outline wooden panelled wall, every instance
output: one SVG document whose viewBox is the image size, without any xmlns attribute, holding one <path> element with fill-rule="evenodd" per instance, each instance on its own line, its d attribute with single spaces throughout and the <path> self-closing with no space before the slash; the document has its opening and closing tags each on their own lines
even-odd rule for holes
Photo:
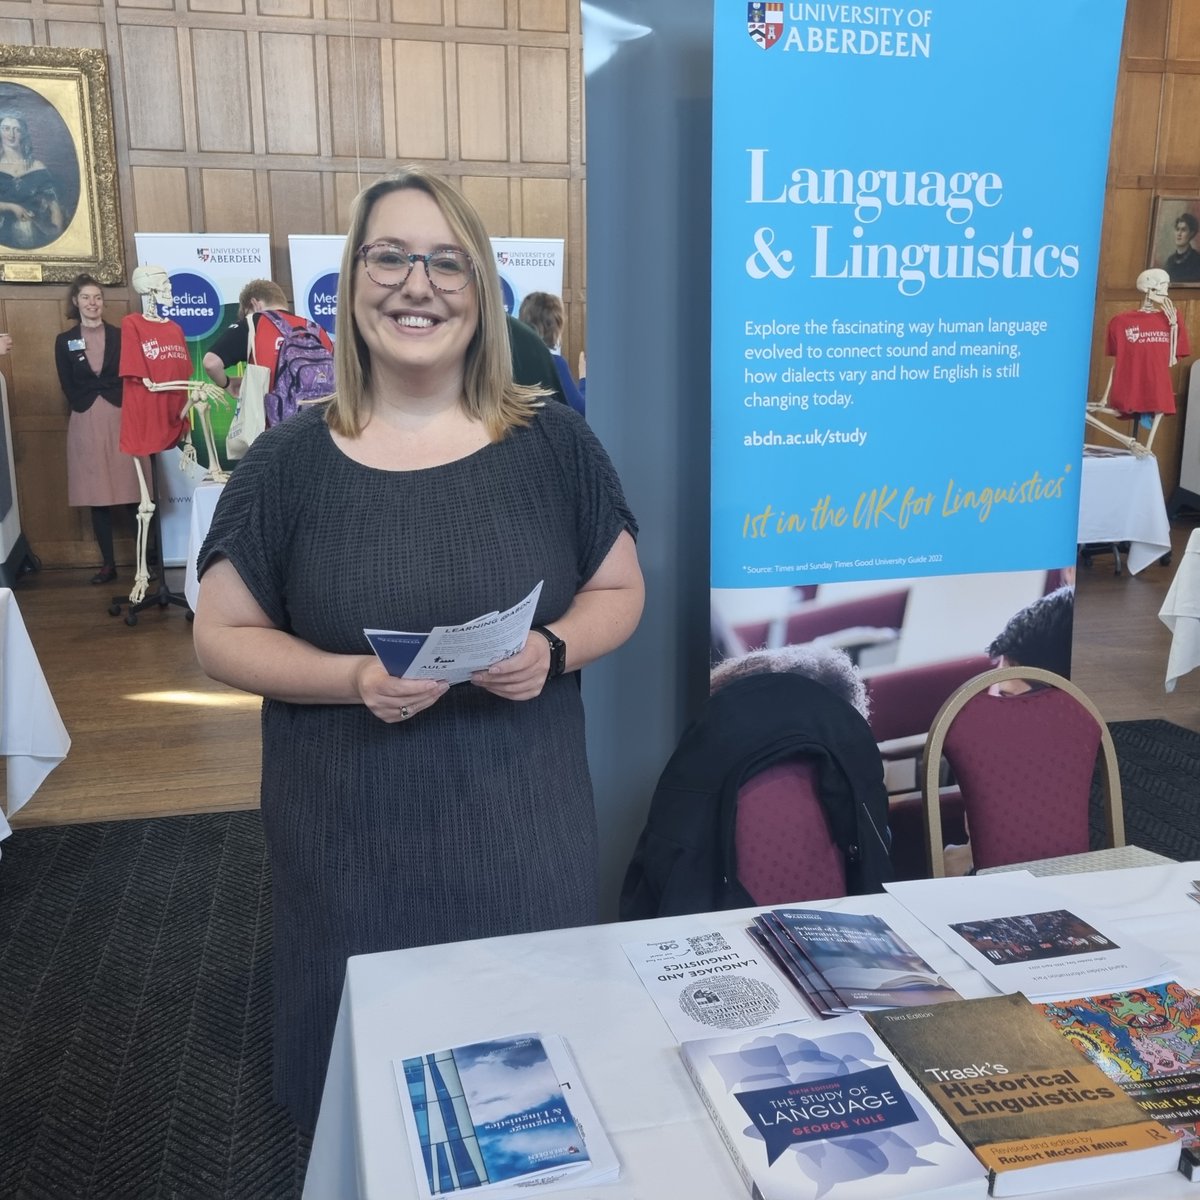
<svg viewBox="0 0 1200 1200">
<path fill-rule="evenodd" d="M 357 190 L 400 161 L 421 161 L 456 181 L 479 208 L 492 235 L 563 237 L 566 241 L 564 349 L 571 361 L 585 345 L 583 94 L 579 0 L 0 0 L 0 40 L 13 44 L 100 48 L 109 56 L 126 273 L 135 265 L 133 232 L 269 232 L 274 277 L 291 294 L 287 236 L 294 233 L 341 233 L 347 228 L 349 206 Z M 97 561 L 88 512 L 66 505 L 65 439 L 66 409 L 53 368 L 53 339 L 64 327 L 65 285 L 0 285 L 0 326 L 13 334 L 13 353 L 0 366 L 7 376 L 23 529 L 45 566 L 91 564 Z M 106 317 L 118 323 L 137 299 L 127 287 L 106 288 Z M 130 561 L 132 524 L 126 523 L 117 558 Z"/>
<path fill-rule="evenodd" d="M 1142 300 L 1133 283 L 1146 267 L 1162 265 L 1150 259 L 1150 235 L 1155 196 L 1200 197 L 1200 4 L 1193 0 L 1128 0 L 1109 166 L 1093 340 L 1090 399 L 1101 398 L 1113 363 L 1104 354 L 1105 329 L 1112 315 L 1138 306 Z M 1175 367 L 1176 389 L 1181 398 L 1178 417 L 1163 419 L 1154 444 L 1167 496 L 1178 482 L 1188 374 L 1191 357 Z M 1186 323 L 1192 346 L 1200 352 L 1200 289 L 1175 286 L 1171 293 L 1181 321 Z M 1103 441 L 1103 434 L 1089 434 L 1088 440 Z M 1127 421 L 1119 426 L 1127 434 L 1131 428 Z"/>
<path fill-rule="evenodd" d="M 583 348 L 586 312 L 584 115 L 579 0 L 0 0 L 0 40 L 20 44 L 102 48 L 109 54 L 126 261 L 133 266 L 133 231 L 270 232 L 275 277 L 290 291 L 287 234 L 344 231 L 349 202 L 359 187 L 400 160 L 421 160 L 460 182 L 496 235 L 565 237 L 568 360 Z M 1109 371 L 1102 344 L 1108 318 L 1141 300 L 1132 283 L 1147 261 L 1154 196 L 1200 194 L 1200 4 L 1195 0 L 1129 0 L 1107 190 L 1089 396 L 1099 398 Z M 63 326 L 63 286 L 0 285 L 0 326 L 14 334 L 13 354 L 0 365 L 8 379 L 23 527 L 46 566 L 95 562 L 87 513 L 65 505 L 65 408 L 53 373 L 52 338 Z M 1167 490 L 1177 482 L 1182 418 L 1165 420 L 1156 445 Z M 1194 345 L 1200 343 L 1200 290 L 1176 289 L 1173 294 Z M 133 299 L 127 288 L 108 288 L 108 316 L 118 322 Z M 1178 391 L 1185 391 L 1187 361 L 1178 368 Z"/>
</svg>

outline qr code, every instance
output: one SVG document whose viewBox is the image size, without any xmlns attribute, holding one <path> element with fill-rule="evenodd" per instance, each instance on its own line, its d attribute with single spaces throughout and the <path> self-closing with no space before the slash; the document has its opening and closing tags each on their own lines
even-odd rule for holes
<svg viewBox="0 0 1200 1200">
<path fill-rule="evenodd" d="M 730 946 L 723 935 L 719 933 L 711 933 L 686 939 L 693 954 L 699 956 L 711 954 L 729 950 Z"/>
</svg>

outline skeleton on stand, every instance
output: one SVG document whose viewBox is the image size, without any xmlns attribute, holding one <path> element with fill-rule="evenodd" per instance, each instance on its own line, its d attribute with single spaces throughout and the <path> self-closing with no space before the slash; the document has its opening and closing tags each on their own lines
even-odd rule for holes
<svg viewBox="0 0 1200 1200">
<path fill-rule="evenodd" d="M 1085 420 L 1088 426 L 1099 430 L 1138 457 L 1149 456 L 1162 416 L 1175 413 L 1174 388 L 1170 372 L 1180 355 L 1190 355 L 1187 331 L 1178 321 L 1175 307 L 1168 294 L 1170 278 L 1165 270 L 1154 268 L 1143 271 L 1137 278 L 1135 287 L 1145 295 L 1138 310 L 1118 314 L 1109 322 L 1105 350 L 1116 359 L 1100 402 L 1087 405 Z M 1122 434 L 1098 418 L 1102 415 L 1135 420 L 1133 435 Z M 1149 430 L 1145 443 L 1137 441 L 1137 427 L 1145 417 L 1150 417 Z"/>
<path fill-rule="evenodd" d="M 120 449 L 135 458 L 140 495 L 137 517 L 137 561 L 134 581 L 129 598 L 132 605 L 144 600 L 149 584 L 147 557 L 148 531 L 155 508 L 152 498 L 152 481 L 147 479 L 141 459 L 185 443 L 182 465 L 185 469 L 197 460 L 191 440 L 191 425 L 198 420 L 204 437 L 210 466 L 206 477 L 224 483 L 229 474 L 220 468 L 209 412 L 212 403 L 229 404 L 229 396 L 210 382 L 186 378 L 193 367 L 182 329 L 158 310 L 174 302 L 170 278 L 162 266 L 138 266 L 130 277 L 133 290 L 142 297 L 142 312 L 130 314 L 122 321 L 122 350 L 120 372 L 124 379 Z M 158 393 L 183 393 L 183 404 Z"/>
</svg>

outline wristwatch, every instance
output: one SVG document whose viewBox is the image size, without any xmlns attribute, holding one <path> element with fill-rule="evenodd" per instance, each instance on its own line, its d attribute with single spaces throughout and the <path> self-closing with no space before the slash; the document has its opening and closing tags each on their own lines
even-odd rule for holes
<svg viewBox="0 0 1200 1200">
<path fill-rule="evenodd" d="M 550 664 L 547 676 L 547 681 L 563 674 L 565 670 L 566 658 L 566 643 L 549 629 L 541 625 L 532 627 L 531 632 L 536 632 L 547 640 L 550 650 Z"/>
</svg>

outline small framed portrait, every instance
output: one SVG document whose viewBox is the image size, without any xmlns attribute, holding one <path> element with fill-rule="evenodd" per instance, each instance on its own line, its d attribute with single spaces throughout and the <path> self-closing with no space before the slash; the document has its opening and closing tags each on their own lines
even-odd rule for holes
<svg viewBox="0 0 1200 1200">
<path fill-rule="evenodd" d="M 105 55 L 100 50 L 0 45 L 0 280 L 7 283 L 64 282 L 85 271 L 105 285 L 124 281 L 112 115 Z"/>
<path fill-rule="evenodd" d="M 1156 197 L 1154 207 L 1148 265 L 1166 270 L 1173 285 L 1200 287 L 1200 197 Z"/>
</svg>

